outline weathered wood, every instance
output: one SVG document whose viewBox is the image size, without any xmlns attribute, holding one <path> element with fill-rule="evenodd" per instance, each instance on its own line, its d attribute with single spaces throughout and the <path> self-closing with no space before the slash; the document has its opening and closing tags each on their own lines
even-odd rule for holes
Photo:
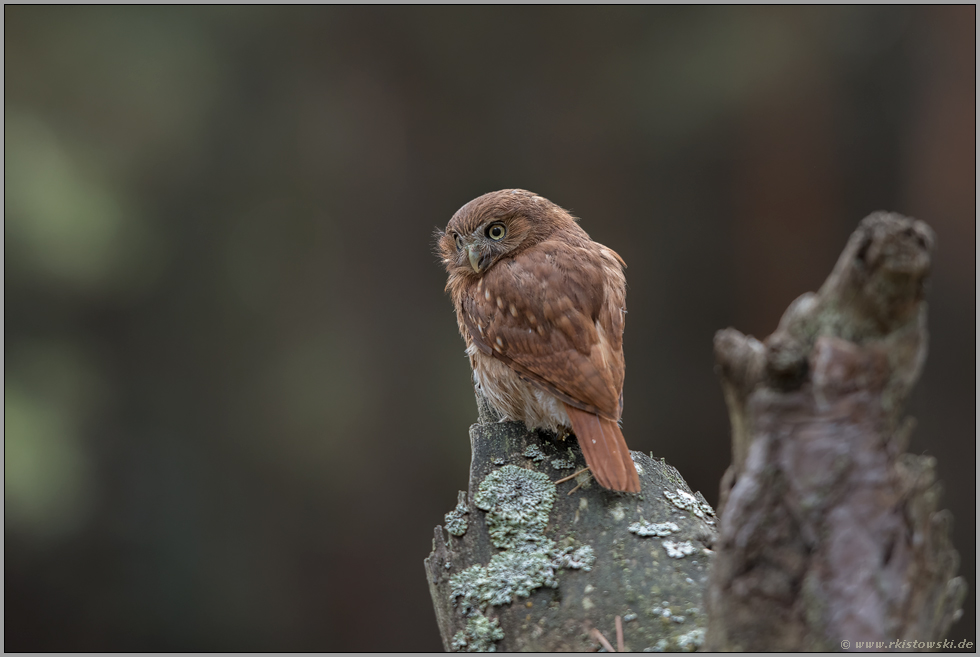
<svg viewBox="0 0 980 657">
<path fill-rule="evenodd" d="M 620 617 L 625 649 L 694 650 L 704 641 L 703 595 L 715 532 L 713 512 L 701 495 L 692 493 L 677 471 L 664 462 L 633 451 L 643 490 L 639 495 L 618 494 L 597 486 L 586 472 L 556 486 L 557 481 L 586 467 L 575 440 L 527 430 L 521 423 L 501 422 L 477 391 L 480 420 L 470 428 L 472 455 L 469 493 L 461 493 L 456 510 L 447 514 L 447 530 L 436 527 L 432 553 L 424 562 L 445 650 L 592 651 L 600 647 L 597 628 L 611 645 L 617 645 L 616 618 Z"/>
<path fill-rule="evenodd" d="M 924 287 L 929 273 L 933 234 L 923 222 L 892 214 L 875 213 L 861 222 L 819 293 L 803 295 L 789 306 L 776 331 L 762 343 L 731 328 L 716 334 L 715 352 L 732 426 L 733 462 L 722 483 L 720 532 L 707 593 L 708 625 L 706 648 L 714 650 L 815 650 L 862 649 L 857 642 L 936 641 L 944 637 L 959 613 L 966 586 L 957 573 L 958 557 L 949 540 L 950 515 L 938 509 L 939 491 L 933 458 L 903 453 L 913 424 L 902 416 L 902 407 L 924 364 L 927 343 Z"/>
</svg>

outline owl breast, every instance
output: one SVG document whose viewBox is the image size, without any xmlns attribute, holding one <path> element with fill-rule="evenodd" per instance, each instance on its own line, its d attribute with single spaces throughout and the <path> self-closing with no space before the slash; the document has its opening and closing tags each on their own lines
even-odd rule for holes
<svg viewBox="0 0 980 657">
<path fill-rule="evenodd" d="M 561 401 L 547 392 L 523 380 L 512 368 L 498 360 L 481 352 L 472 342 L 467 350 L 473 372 L 474 382 L 491 404 L 501 415 L 503 419 L 523 422 L 529 429 L 543 429 L 557 434 L 560 428 L 572 427 L 564 406 Z"/>
</svg>

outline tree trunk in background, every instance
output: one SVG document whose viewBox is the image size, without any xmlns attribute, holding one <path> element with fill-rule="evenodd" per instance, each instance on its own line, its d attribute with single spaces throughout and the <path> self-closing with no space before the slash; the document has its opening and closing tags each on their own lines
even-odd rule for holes
<svg viewBox="0 0 980 657">
<path fill-rule="evenodd" d="M 793 301 L 776 331 L 763 343 L 729 328 L 716 334 L 715 351 L 732 425 L 733 461 L 722 483 L 720 529 L 708 504 L 667 464 L 633 451 L 643 492 L 633 497 L 597 487 L 586 472 L 560 484 L 554 482 L 585 467 L 577 443 L 500 420 L 478 392 L 479 422 L 470 428 L 472 459 L 469 488 L 436 534 L 425 566 L 444 648 L 457 651 L 594 650 L 601 646 L 635 650 L 806 650 L 865 649 L 857 642 L 935 641 L 945 636 L 958 614 L 967 587 L 957 575 L 958 555 L 949 543 L 949 513 L 939 510 L 934 458 L 903 454 L 913 423 L 902 419 L 902 407 L 924 364 L 927 342 L 923 294 L 934 236 L 923 222 L 879 212 L 861 222 L 822 289 Z"/>
<path fill-rule="evenodd" d="M 776 331 L 761 343 L 730 328 L 716 334 L 715 351 L 733 429 L 733 463 L 724 477 L 721 494 L 719 539 L 706 597 L 709 618 L 706 648 L 714 650 L 813 650 L 866 649 L 857 642 L 927 642 L 942 639 L 960 613 L 966 583 L 956 575 L 959 559 L 949 540 L 950 514 L 937 510 L 940 490 L 934 474 L 935 459 L 903 453 L 914 423 L 901 412 L 925 360 L 927 342 L 924 285 L 929 272 L 933 234 L 924 223 L 894 214 L 876 213 L 861 222 L 820 292 L 801 296 L 789 306 Z M 890 645 L 894 648 L 927 648 L 925 643 Z"/>
</svg>

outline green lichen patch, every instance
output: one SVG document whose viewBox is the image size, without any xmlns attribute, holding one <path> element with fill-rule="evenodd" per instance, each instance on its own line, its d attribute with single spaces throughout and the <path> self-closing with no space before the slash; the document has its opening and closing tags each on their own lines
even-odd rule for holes
<svg viewBox="0 0 980 657">
<path fill-rule="evenodd" d="M 484 597 L 490 597 L 484 594 L 484 590 L 489 587 L 489 580 L 485 566 L 474 565 L 450 577 L 450 594 L 453 599 L 458 600 L 457 605 L 463 615 L 472 615 L 485 607 Z"/>
<path fill-rule="evenodd" d="M 670 558 L 680 559 L 698 552 L 698 548 L 689 541 L 677 542 L 666 540 L 661 543 Z"/>
<path fill-rule="evenodd" d="M 455 652 L 496 652 L 495 642 L 504 639 L 504 631 L 500 628 L 498 619 L 488 619 L 481 614 L 476 614 L 468 620 L 465 630 L 461 630 L 456 633 L 452 641 L 452 647 Z"/>
<path fill-rule="evenodd" d="M 642 537 L 647 537 L 652 536 L 663 537 L 679 531 L 679 526 L 672 522 L 656 523 L 651 523 L 644 521 L 631 523 L 628 528 L 630 532 Z"/>
<path fill-rule="evenodd" d="M 482 592 L 483 601 L 491 605 L 500 605 L 509 604 L 516 597 L 529 597 L 532 591 L 545 585 L 555 589 L 558 585 L 555 575 L 555 565 L 550 558 L 550 552 L 543 550 L 508 550 L 493 556 L 486 568 L 487 585 Z"/>
<path fill-rule="evenodd" d="M 557 548 L 553 540 L 543 539 L 542 543 L 527 543 L 519 547 L 495 554 L 487 566 L 473 566 L 450 578 L 451 593 L 463 614 L 468 615 L 484 610 L 489 604 L 499 606 L 511 603 L 518 597 L 525 598 L 542 585 L 554 588 L 558 586 L 556 574 L 561 568 L 591 570 L 596 558 L 593 549 L 588 545 L 575 547 Z"/>
<path fill-rule="evenodd" d="M 695 628 L 688 632 L 680 635 L 676 637 L 677 648 L 681 651 L 686 652 L 693 652 L 697 650 L 703 645 L 705 637 L 705 628 Z"/>
<path fill-rule="evenodd" d="M 554 554 L 554 564 L 559 568 L 581 569 L 586 571 L 590 571 L 595 562 L 596 558 L 593 550 L 590 545 L 585 545 L 578 547 L 568 547 L 561 550 L 557 550 Z"/>
<path fill-rule="evenodd" d="M 576 466 L 575 465 L 574 461 L 568 458 L 558 457 L 551 460 L 551 466 L 555 469 L 570 469 Z"/>
<path fill-rule="evenodd" d="M 710 523 L 714 522 L 714 511 L 710 505 L 704 500 L 700 493 L 696 496 L 685 492 L 680 489 L 676 489 L 676 494 L 669 491 L 663 491 L 664 496 L 676 507 L 679 509 L 688 511 L 697 517 Z"/>
<path fill-rule="evenodd" d="M 537 445 L 533 444 L 528 446 L 524 452 L 523 456 L 534 461 L 543 461 L 546 457 L 541 451 Z"/>
<path fill-rule="evenodd" d="M 544 549 L 534 544 L 526 544 L 522 549 L 506 550 L 493 556 L 487 566 L 473 566 L 450 578 L 451 594 L 457 600 L 460 610 L 466 616 L 485 609 L 489 605 L 503 605 L 511 603 L 517 597 L 529 597 L 532 591 L 542 586 L 557 587 L 556 570 L 560 567 L 556 563 L 554 543 L 546 539 Z"/>
<path fill-rule="evenodd" d="M 464 617 L 478 615 L 489 606 L 499 606 L 512 603 L 515 599 L 529 597 L 533 591 L 543 586 L 558 587 L 556 574 L 561 568 L 590 570 L 597 559 L 590 545 L 569 545 L 559 548 L 553 540 L 545 537 L 544 531 L 557 494 L 555 486 L 545 474 L 508 465 L 488 475 L 481 483 L 473 501 L 476 506 L 485 511 L 491 542 L 503 551 L 493 555 L 486 566 L 472 566 L 450 578 L 451 597 Z"/>
<path fill-rule="evenodd" d="M 508 465 L 491 473 L 482 481 L 474 498 L 474 505 L 487 512 L 486 518 L 491 540 L 495 547 L 506 549 L 517 547 L 529 542 L 540 542 L 545 537 L 543 533 L 556 496 L 556 487 L 545 474 Z"/>
<path fill-rule="evenodd" d="M 468 528 L 468 522 L 465 516 L 469 512 L 464 499 L 460 499 L 455 509 L 445 515 L 445 528 L 451 534 L 460 537 L 464 535 Z"/>
</svg>

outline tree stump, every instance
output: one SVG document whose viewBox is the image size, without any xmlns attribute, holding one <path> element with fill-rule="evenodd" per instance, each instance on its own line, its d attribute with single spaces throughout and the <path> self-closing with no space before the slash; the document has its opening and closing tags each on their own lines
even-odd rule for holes
<svg viewBox="0 0 980 657">
<path fill-rule="evenodd" d="M 944 637 L 959 613 L 966 586 L 956 574 L 959 559 L 949 540 L 950 514 L 938 509 L 940 491 L 933 458 L 904 453 L 913 424 L 901 411 L 925 361 L 927 341 L 924 293 L 934 238 L 926 223 L 894 214 L 876 213 L 862 220 L 820 292 L 801 296 L 789 306 L 776 331 L 762 343 L 731 328 L 716 334 L 715 351 L 732 426 L 733 462 L 722 483 L 720 531 L 707 594 L 708 622 L 706 649 L 775 651 L 922 648 Z"/>
<path fill-rule="evenodd" d="M 703 643 L 705 628 L 703 595 L 715 532 L 714 512 L 699 493 L 693 493 L 675 469 L 642 453 L 632 452 L 643 490 L 636 496 L 601 489 L 585 471 L 563 483 L 555 483 L 586 467 L 576 442 L 538 431 L 528 431 L 522 423 L 501 422 L 477 390 L 479 421 L 470 428 L 472 456 L 469 493 L 460 492 L 457 508 L 446 515 L 446 530 L 436 526 L 432 553 L 424 562 L 443 643 L 446 651 L 595 651 L 605 642 L 631 650 L 694 650 Z"/>
</svg>

